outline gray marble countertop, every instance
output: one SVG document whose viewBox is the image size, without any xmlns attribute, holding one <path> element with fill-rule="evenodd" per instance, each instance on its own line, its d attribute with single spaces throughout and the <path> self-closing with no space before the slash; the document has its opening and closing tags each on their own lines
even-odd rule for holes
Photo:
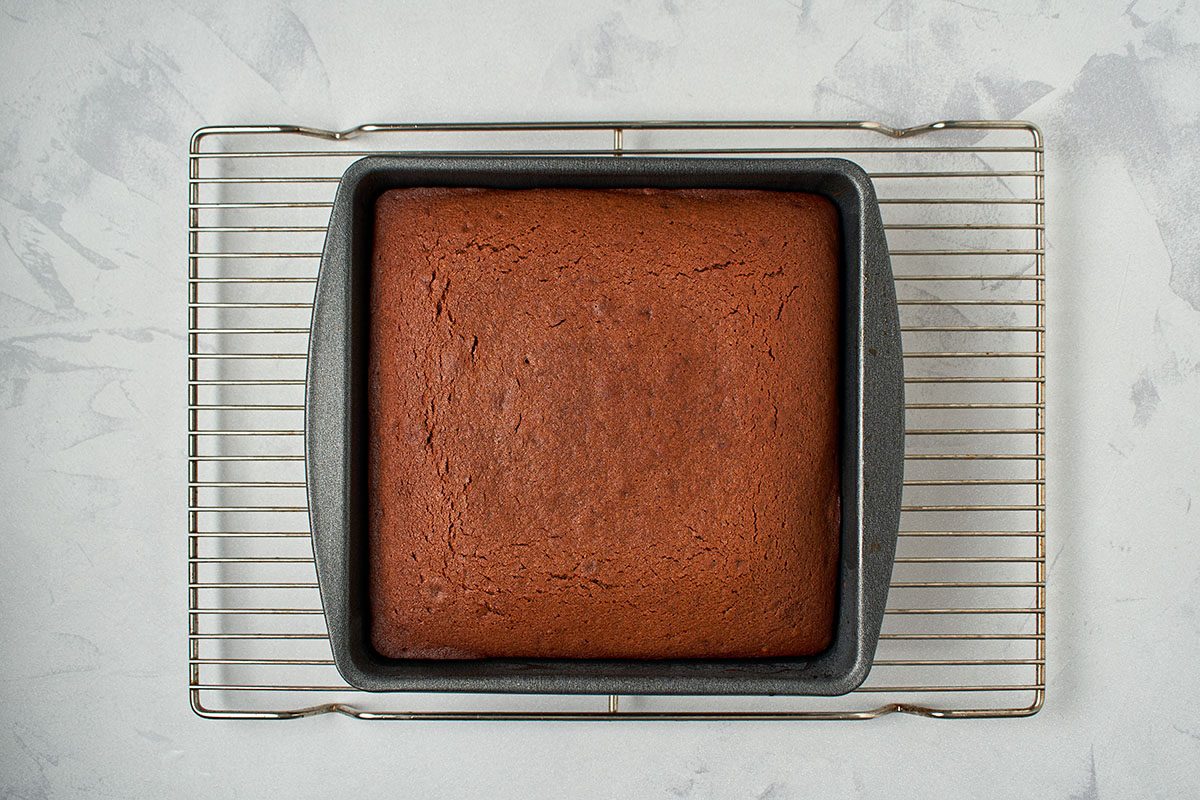
<svg viewBox="0 0 1200 800">
<path fill-rule="evenodd" d="M 579 5 L 521 0 L 506 3 L 222 2 L 4 2 L 0 2 L 0 649 L 0 797 L 26 798 L 330 796 L 647 797 L 1182 797 L 1200 794 L 1200 423 L 1200 7 L 1193 2 L 1019 0 L 841 3 L 781 0 L 753 5 L 677 0 Z M 946 722 L 895 716 L 864 723 L 544 724 L 366 723 L 333 716 L 283 723 L 209 722 L 192 715 L 186 697 L 185 555 L 186 157 L 190 132 L 206 124 L 286 121 L 339 129 L 368 121 L 573 119 L 874 118 L 897 126 L 954 118 L 1027 118 L 1041 125 L 1047 138 L 1049 350 L 1049 662 L 1047 706 L 1033 719 Z"/>
</svg>

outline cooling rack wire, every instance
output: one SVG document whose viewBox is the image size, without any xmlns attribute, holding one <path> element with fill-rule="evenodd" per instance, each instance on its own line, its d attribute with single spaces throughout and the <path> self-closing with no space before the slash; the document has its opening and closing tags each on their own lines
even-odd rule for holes
<svg viewBox="0 0 1200 800">
<path fill-rule="evenodd" d="M 293 126 L 206 127 L 190 142 L 188 298 L 188 574 L 189 696 L 196 714 L 219 718 L 292 718 L 336 711 L 363 719 L 865 719 L 897 711 L 933 717 L 1017 717 L 1039 710 L 1045 692 L 1045 412 L 1044 180 L 1042 135 L 1032 123 L 1008 121 L 955 121 L 899 130 L 874 122 L 772 122 L 618 122 L 369 125 L 341 133 Z M 304 481 L 302 408 L 309 319 L 322 238 L 339 176 L 354 159 L 380 152 L 438 154 L 642 156 L 842 156 L 858 162 L 872 175 L 881 203 L 897 284 L 905 349 L 907 442 L 902 532 L 879 651 L 867 684 L 844 698 L 584 697 L 489 695 L 367 694 L 347 688 L 332 665 L 313 566 Z"/>
</svg>

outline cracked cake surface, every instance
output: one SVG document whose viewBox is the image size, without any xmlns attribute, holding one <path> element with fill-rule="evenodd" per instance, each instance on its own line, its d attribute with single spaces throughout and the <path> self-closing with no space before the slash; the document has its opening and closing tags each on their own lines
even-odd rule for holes
<svg viewBox="0 0 1200 800">
<path fill-rule="evenodd" d="M 836 209 L 825 197 L 799 193 L 731 190 L 419 189 L 386 191 L 377 201 L 371 274 L 368 390 L 370 632 L 375 650 L 392 658 L 743 658 L 811 655 L 827 648 L 834 632 L 839 548 L 839 223 Z"/>
</svg>

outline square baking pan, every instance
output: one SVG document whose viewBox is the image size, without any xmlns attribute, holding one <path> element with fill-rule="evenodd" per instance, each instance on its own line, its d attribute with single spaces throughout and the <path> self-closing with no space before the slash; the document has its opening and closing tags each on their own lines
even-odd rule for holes
<svg viewBox="0 0 1200 800">
<path fill-rule="evenodd" d="M 331 214 L 314 300 L 305 400 L 306 478 L 318 581 L 336 669 L 352 687 L 370 691 L 555 693 L 599 694 L 840 695 L 856 689 L 867 677 L 881 628 L 897 538 L 904 464 L 903 365 L 897 303 L 882 222 L 872 183 L 860 166 L 842 159 L 756 159 L 370 156 L 351 165 L 341 180 Z M 369 634 L 368 446 L 367 375 L 369 287 L 376 199 L 386 190 L 409 187 L 747 189 L 816 193 L 828 197 L 838 209 L 841 235 L 841 541 L 836 628 L 830 648 L 811 657 L 707 660 L 481 659 L 390 659 L 374 651 Z"/>
</svg>

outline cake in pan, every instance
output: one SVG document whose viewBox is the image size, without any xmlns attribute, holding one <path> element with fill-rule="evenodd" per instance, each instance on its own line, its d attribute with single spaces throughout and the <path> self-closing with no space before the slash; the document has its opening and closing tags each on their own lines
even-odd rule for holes
<svg viewBox="0 0 1200 800">
<path fill-rule="evenodd" d="M 828 648 L 834 634 L 839 548 L 839 223 L 836 208 L 824 197 L 799 193 L 737 190 L 421 189 L 387 191 L 377 200 L 371 275 L 368 385 L 370 633 L 375 650 L 390 658 L 742 658 L 807 656 Z"/>
</svg>

